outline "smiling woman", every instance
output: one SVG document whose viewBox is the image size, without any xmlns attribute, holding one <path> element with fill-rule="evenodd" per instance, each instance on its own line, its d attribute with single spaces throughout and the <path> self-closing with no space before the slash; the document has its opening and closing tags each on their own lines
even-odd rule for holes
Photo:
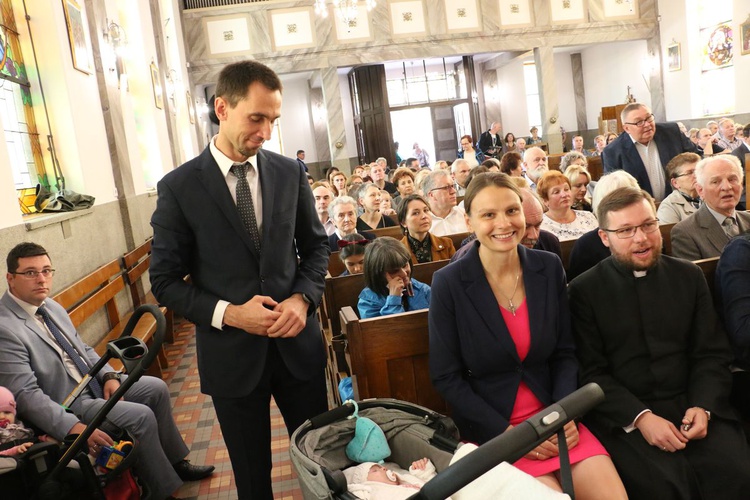
<svg viewBox="0 0 750 500">
<path fill-rule="evenodd" d="M 575 210 L 571 208 L 574 202 L 574 195 L 571 189 L 571 182 L 564 174 L 558 171 L 549 171 L 542 175 L 537 186 L 537 191 L 549 210 L 544 214 L 541 228 L 551 232 L 557 236 L 560 241 L 578 238 L 587 232 L 596 228 L 598 223 L 593 213 L 580 210 Z"/>
</svg>

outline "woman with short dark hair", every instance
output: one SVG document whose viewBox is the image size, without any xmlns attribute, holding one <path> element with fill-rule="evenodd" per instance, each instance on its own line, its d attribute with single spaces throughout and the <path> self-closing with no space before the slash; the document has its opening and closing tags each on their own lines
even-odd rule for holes
<svg viewBox="0 0 750 500">
<path fill-rule="evenodd" d="M 455 252 L 453 241 L 448 237 L 436 236 L 430 233 L 432 222 L 429 204 L 421 195 L 412 194 L 405 197 L 401 202 L 397 213 L 399 222 L 404 233 L 401 243 L 410 251 L 412 264 L 429 262 L 451 258 Z"/>
</svg>

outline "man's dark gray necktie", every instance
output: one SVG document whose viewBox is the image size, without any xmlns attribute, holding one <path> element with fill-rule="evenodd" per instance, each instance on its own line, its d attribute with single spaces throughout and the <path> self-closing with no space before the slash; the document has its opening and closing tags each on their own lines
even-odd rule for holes
<svg viewBox="0 0 750 500">
<path fill-rule="evenodd" d="M 37 308 L 37 314 L 39 314 L 52 335 L 63 350 L 69 356 L 76 366 L 82 377 L 89 373 L 89 368 L 80 355 L 51 319 L 48 312 L 44 306 Z M 96 398 L 103 398 L 103 393 L 102 388 L 97 379 L 92 377 L 88 386 Z"/>
<path fill-rule="evenodd" d="M 250 235 L 256 249 L 260 254 L 261 246 L 261 240 L 254 208 L 252 196 L 247 178 L 248 166 L 247 162 L 242 164 L 234 164 L 230 170 L 237 178 L 236 195 L 237 205 L 240 216 L 246 228 Z"/>
</svg>

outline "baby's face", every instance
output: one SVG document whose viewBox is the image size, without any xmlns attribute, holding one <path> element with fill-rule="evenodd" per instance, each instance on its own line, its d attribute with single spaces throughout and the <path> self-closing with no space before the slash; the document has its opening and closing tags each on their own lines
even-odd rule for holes
<svg viewBox="0 0 750 500">
<path fill-rule="evenodd" d="M 382 466 L 377 464 L 373 465 L 368 473 L 367 480 L 372 481 L 395 485 L 399 485 L 400 483 L 396 474 Z"/>
<path fill-rule="evenodd" d="M 11 424 L 15 424 L 15 416 L 12 412 L 6 411 L 0 411 L 0 428 L 4 428 Z"/>
</svg>

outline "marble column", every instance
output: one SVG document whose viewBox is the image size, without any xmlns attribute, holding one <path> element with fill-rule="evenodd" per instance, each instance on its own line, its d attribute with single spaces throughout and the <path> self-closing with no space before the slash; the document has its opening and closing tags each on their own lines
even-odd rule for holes
<svg viewBox="0 0 750 500">
<path fill-rule="evenodd" d="M 327 118 L 328 141 L 331 159 L 331 165 L 336 167 L 343 171 L 350 172 L 350 165 L 345 146 L 346 139 L 343 118 L 343 105 L 336 66 L 331 66 L 320 71 L 323 83 L 322 90 Z"/>
<path fill-rule="evenodd" d="M 662 122 L 666 121 L 666 115 L 663 78 L 663 64 L 659 25 L 657 24 L 651 37 L 647 38 L 647 51 L 650 57 L 658 57 L 658 65 L 654 65 L 649 76 L 649 86 L 651 101 L 651 108 L 657 122 Z M 659 56 L 652 56 L 654 54 Z"/>
<path fill-rule="evenodd" d="M 327 113 L 322 88 L 310 88 L 309 92 L 312 117 L 314 139 L 317 153 L 317 167 L 312 168 L 316 172 L 310 172 L 316 179 L 323 177 L 323 171 L 331 162 L 331 152 L 328 137 Z"/>
<path fill-rule="evenodd" d="M 577 125 L 580 134 L 588 130 L 586 107 L 586 101 L 581 54 L 579 53 L 570 54 L 572 71 Z"/>
<path fill-rule="evenodd" d="M 554 65 L 553 46 L 541 46 L 533 49 L 538 82 L 542 124 L 542 137 L 548 143 L 549 154 L 562 153 L 562 140 L 560 132 L 559 115 L 559 105 Z"/>
</svg>

